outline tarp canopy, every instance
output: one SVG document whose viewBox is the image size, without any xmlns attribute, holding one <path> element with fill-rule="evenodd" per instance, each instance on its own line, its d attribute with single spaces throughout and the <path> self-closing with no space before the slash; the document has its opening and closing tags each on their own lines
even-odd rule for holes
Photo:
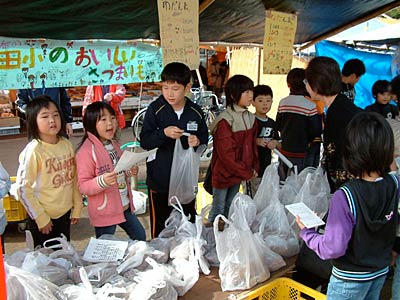
<svg viewBox="0 0 400 300">
<path fill-rule="evenodd" d="M 142 39 L 159 39 L 157 0 L 134 0 L 114 1 L 94 0 L 74 1 L 60 0 L 54 1 L 38 0 L 36 1 L 2 1 L 0 12 L 0 36 L 24 38 L 46 38 L 63 40 L 78 39 L 115 39 L 119 40 Z M 264 32 L 265 9 L 272 9 L 283 12 L 298 14 L 298 26 L 295 38 L 295 44 L 301 44 L 327 36 L 336 32 L 342 28 L 354 25 L 357 20 L 361 22 L 399 5 L 400 1 L 386 0 L 353 1 L 343 0 L 321 0 L 317 1 L 309 0 L 294 1 L 290 0 L 199 0 L 200 13 L 199 28 L 201 42 L 248 43 L 262 44 Z M 164 2 L 174 3 L 184 2 L 184 0 L 172 0 Z"/>
<path fill-rule="evenodd" d="M 338 63 L 341 69 L 346 61 L 350 59 L 357 58 L 363 61 L 366 67 L 366 72 L 355 86 L 356 92 L 355 104 L 360 107 L 363 108 L 375 102 L 375 100 L 372 95 L 372 85 L 378 80 L 386 80 L 390 81 L 393 77 L 391 68 L 392 56 L 387 54 L 374 53 L 356 50 L 345 46 L 339 45 L 333 42 L 323 41 L 316 44 L 316 52 L 317 56 L 327 56 L 335 59 Z"/>
<path fill-rule="evenodd" d="M 339 43 L 345 43 L 351 45 L 358 46 L 359 42 L 362 45 L 386 45 L 387 47 L 394 46 L 398 46 L 400 42 L 400 20 L 381 18 L 383 17 L 378 17 L 362 23 L 333 36 L 328 38 L 327 40 Z"/>
</svg>

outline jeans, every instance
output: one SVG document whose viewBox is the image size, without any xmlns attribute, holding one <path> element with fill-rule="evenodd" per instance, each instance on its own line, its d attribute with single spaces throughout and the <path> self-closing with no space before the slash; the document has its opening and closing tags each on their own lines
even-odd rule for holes
<svg viewBox="0 0 400 300">
<path fill-rule="evenodd" d="M 327 296 L 327 300 L 379 300 L 381 291 L 385 282 L 386 276 L 382 276 L 372 280 L 364 282 L 346 281 L 341 280 L 331 275 L 328 287 Z"/>
<path fill-rule="evenodd" d="M 392 283 L 392 300 L 400 300 L 400 255 L 398 255 L 396 261 L 396 265 L 394 273 L 394 275 Z"/>
<path fill-rule="evenodd" d="M 221 189 L 213 188 L 213 197 L 212 208 L 209 214 L 208 220 L 209 222 L 213 222 L 216 216 L 220 214 L 225 215 L 223 216 L 228 217 L 229 211 L 229 209 L 233 200 L 234 196 L 239 192 L 240 184 L 238 184 L 231 187 L 225 189 Z"/>
<path fill-rule="evenodd" d="M 321 143 L 317 142 L 313 142 L 309 147 L 307 150 L 306 155 L 304 162 L 304 167 L 313 167 L 317 168 L 318 167 L 320 163 L 320 159 Z"/>
<path fill-rule="evenodd" d="M 111 235 L 115 234 L 116 226 L 119 225 L 128 235 L 132 240 L 137 240 L 146 241 L 146 234 L 144 229 L 142 225 L 136 215 L 128 208 L 124 211 L 124 215 L 126 220 L 125 222 L 119 224 L 101 227 L 95 227 L 96 238 L 98 238 L 104 234 L 111 234 Z"/>
</svg>

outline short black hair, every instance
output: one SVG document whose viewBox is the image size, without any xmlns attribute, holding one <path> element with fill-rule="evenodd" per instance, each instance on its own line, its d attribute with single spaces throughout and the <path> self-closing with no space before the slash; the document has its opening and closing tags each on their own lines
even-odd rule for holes
<svg viewBox="0 0 400 300">
<path fill-rule="evenodd" d="M 253 99 L 260 95 L 266 96 L 270 95 L 272 99 L 273 97 L 273 92 L 270 86 L 266 85 L 258 85 L 254 87 L 253 92 Z"/>
<path fill-rule="evenodd" d="M 228 79 L 228 80 L 225 86 L 226 104 L 226 105 L 231 107 L 232 109 L 234 108 L 234 104 L 238 104 L 240 100 L 242 93 L 248 90 L 253 90 L 254 86 L 254 84 L 252 80 L 246 76 L 244 75 L 235 75 Z"/>
<path fill-rule="evenodd" d="M 393 161 L 394 155 L 394 141 L 393 132 L 389 124 L 382 115 L 374 112 L 365 112 L 357 113 L 348 124 L 344 140 L 343 159 L 343 165 L 347 171 L 358 177 L 375 172 L 382 177 L 390 171 L 390 166 Z"/>
<path fill-rule="evenodd" d="M 61 111 L 58 105 L 47 95 L 41 95 L 32 99 L 27 105 L 26 109 L 26 113 L 27 131 L 29 140 L 35 139 L 40 140 L 40 133 L 37 124 L 37 117 L 40 112 L 43 108 L 49 108 L 50 104 L 53 103 L 57 109 L 60 116 L 61 122 L 61 128 L 57 135 L 60 136 L 66 136 L 66 123 L 62 116 Z"/>
<path fill-rule="evenodd" d="M 391 83 L 392 93 L 396 94 L 399 101 L 400 97 L 400 75 L 399 75 L 397 76 L 396 77 L 392 79 Z"/>
<path fill-rule="evenodd" d="M 338 63 L 333 59 L 329 57 L 322 56 L 318 56 L 313 58 L 309 63 L 305 71 L 305 75 L 309 85 L 313 91 L 317 91 L 320 95 L 327 96 L 333 96 L 339 94 L 342 88 L 341 77 L 340 69 Z"/>
<path fill-rule="evenodd" d="M 183 85 L 185 88 L 191 81 L 191 74 L 190 70 L 188 66 L 182 63 L 178 62 L 174 62 L 167 64 L 164 68 L 161 74 L 161 81 L 164 82 L 178 82 L 176 83 Z"/>
<path fill-rule="evenodd" d="M 377 98 L 378 93 L 381 94 L 385 93 L 386 92 L 391 92 L 391 86 L 389 81 L 387 80 L 378 80 L 373 84 L 372 89 L 372 94 L 374 98 Z"/>
<path fill-rule="evenodd" d="M 85 113 L 83 117 L 83 125 L 85 132 L 80 143 L 77 148 L 78 149 L 80 148 L 84 141 L 88 138 L 88 134 L 87 133 L 89 132 L 94 135 L 100 140 L 100 137 L 97 131 L 96 126 L 96 125 L 98 121 L 102 117 L 104 109 L 105 110 L 107 110 L 111 115 L 116 117 L 116 114 L 114 110 L 111 106 L 111 105 L 106 102 L 101 101 L 97 101 L 92 103 L 86 107 Z"/>
<path fill-rule="evenodd" d="M 351 59 L 346 61 L 342 69 L 342 75 L 347 77 L 348 76 L 352 75 L 350 74 L 355 74 L 357 78 L 365 74 L 366 70 L 364 63 L 359 59 Z"/>
<path fill-rule="evenodd" d="M 305 69 L 301 68 L 292 68 L 287 75 L 287 79 L 286 79 L 290 89 L 290 93 L 294 95 L 304 95 L 307 93 L 306 88 L 304 83 L 305 75 Z"/>
</svg>

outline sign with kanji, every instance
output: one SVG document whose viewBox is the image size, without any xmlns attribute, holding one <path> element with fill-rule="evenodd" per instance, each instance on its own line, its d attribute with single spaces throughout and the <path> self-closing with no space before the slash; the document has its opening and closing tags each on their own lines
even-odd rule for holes
<svg viewBox="0 0 400 300">
<path fill-rule="evenodd" d="M 171 62 L 181 62 L 186 64 L 191 69 L 198 69 L 200 61 L 199 46 L 199 35 L 198 31 L 199 23 L 199 1 L 195 0 L 173 0 L 169 1 L 163 0 L 158 0 L 159 27 L 160 29 L 161 44 L 164 64 L 167 64 Z"/>
<path fill-rule="evenodd" d="M 285 13 L 269 10 L 266 11 L 264 40 L 263 73 L 266 74 L 286 74 L 290 71 L 292 63 L 293 47 L 297 24 L 297 15 Z"/>
<path fill-rule="evenodd" d="M 0 37 L 0 89 L 12 89 L 42 87 L 62 87 L 111 84 L 120 84 L 138 82 L 147 82 L 160 81 L 160 76 L 163 66 L 161 48 L 150 45 L 129 41 L 93 40 L 75 40 L 21 39 Z"/>
</svg>

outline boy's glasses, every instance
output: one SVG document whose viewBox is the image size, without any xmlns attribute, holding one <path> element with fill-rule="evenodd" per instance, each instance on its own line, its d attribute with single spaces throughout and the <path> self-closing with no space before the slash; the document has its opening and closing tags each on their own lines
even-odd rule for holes
<svg viewBox="0 0 400 300">
<path fill-rule="evenodd" d="M 308 82 L 307 79 L 304 79 L 303 82 L 304 85 L 306 86 Z"/>
</svg>

